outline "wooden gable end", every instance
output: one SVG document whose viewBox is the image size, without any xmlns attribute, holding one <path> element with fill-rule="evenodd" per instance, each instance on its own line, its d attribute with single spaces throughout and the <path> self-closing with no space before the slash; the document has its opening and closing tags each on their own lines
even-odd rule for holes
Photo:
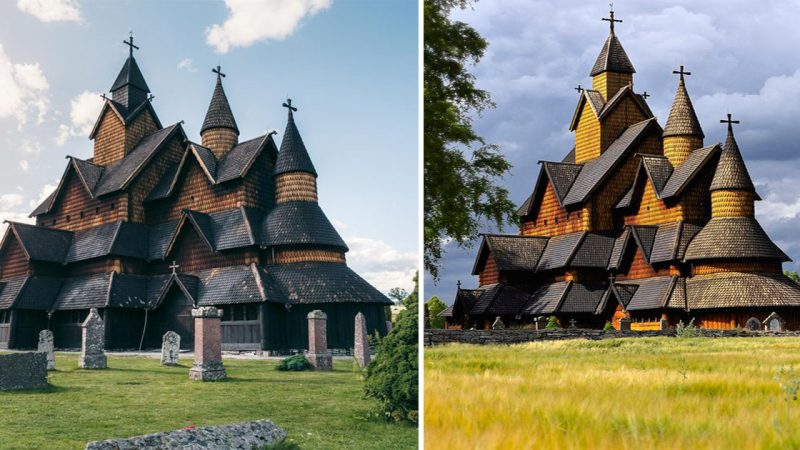
<svg viewBox="0 0 800 450">
<path fill-rule="evenodd" d="M 242 205 L 246 207 L 258 208 L 268 210 L 274 206 L 275 198 L 275 182 L 272 174 L 274 169 L 276 158 L 276 153 L 270 150 L 269 146 L 261 152 L 245 175 L 243 182 Z"/>
<path fill-rule="evenodd" d="M 31 269 L 27 255 L 21 244 L 15 234 L 9 228 L 6 232 L 2 247 L 0 249 L 0 279 L 7 279 L 17 276 L 31 274 Z"/>
<path fill-rule="evenodd" d="M 631 96 L 633 93 L 628 93 L 607 113 L 604 112 L 601 128 L 601 141 L 600 146 L 603 152 L 618 138 L 627 127 L 642 121 L 648 119 L 648 116 Z"/>
<path fill-rule="evenodd" d="M 57 198 L 53 207 L 49 213 L 37 216 L 36 225 L 72 231 L 83 230 L 118 221 L 128 219 L 128 202 L 126 194 L 122 193 L 101 198 L 92 198 L 84 185 L 73 169 L 68 169 L 62 181 L 63 186 Z"/>
<path fill-rule="evenodd" d="M 167 273 L 171 270 L 168 266 L 174 261 L 178 263 L 180 272 L 187 272 L 218 267 L 237 265 L 245 265 L 259 262 L 258 251 L 251 249 L 214 253 L 205 241 L 190 222 L 186 220 L 182 224 L 164 261 L 153 263 L 152 267 L 155 273 Z"/>
<path fill-rule="evenodd" d="M 105 106 L 94 135 L 94 163 L 100 165 L 107 166 L 122 159 L 143 137 L 157 131 L 159 127 L 149 108 L 146 108 L 126 127 L 122 119 L 112 107 Z"/>
<path fill-rule="evenodd" d="M 632 208 L 634 212 L 625 216 L 624 221 L 625 225 L 655 225 L 674 222 L 682 219 L 681 205 L 677 203 L 667 205 L 663 200 L 659 199 L 652 183 L 646 175 L 642 173 L 638 181 L 638 185 L 634 192 L 634 197 Z"/>
<path fill-rule="evenodd" d="M 575 130 L 575 162 L 580 164 L 596 157 L 600 155 L 601 149 L 601 137 L 600 122 L 596 115 L 589 105 L 587 101 L 584 100 L 578 114 L 577 123 Z"/>
<path fill-rule="evenodd" d="M 656 270 L 647 262 L 641 249 L 631 240 L 626 249 L 622 264 L 622 270 L 616 275 L 616 279 L 621 281 L 624 280 L 639 279 L 658 276 L 670 275 L 670 267 L 662 267 Z"/>
<path fill-rule="evenodd" d="M 179 164 L 186 150 L 182 142 L 183 137 L 181 133 L 176 133 L 171 137 L 169 141 L 162 146 L 158 153 L 147 165 L 131 184 L 128 190 L 130 209 L 130 221 L 137 222 L 147 222 L 146 208 L 144 200 L 167 173 L 172 168 Z"/>
<path fill-rule="evenodd" d="M 532 214 L 524 220 L 521 226 L 522 234 L 528 236 L 554 236 L 583 230 L 583 222 L 582 218 L 585 213 L 585 210 L 580 210 L 569 212 L 561 206 L 557 199 L 555 191 L 551 183 L 547 177 L 543 177 L 544 193 L 538 194 L 534 201 L 534 205 Z"/>
<path fill-rule="evenodd" d="M 496 261 L 493 255 L 490 251 L 487 256 L 484 264 L 479 273 L 479 286 L 496 283 L 500 281 L 500 276 Z"/>
</svg>

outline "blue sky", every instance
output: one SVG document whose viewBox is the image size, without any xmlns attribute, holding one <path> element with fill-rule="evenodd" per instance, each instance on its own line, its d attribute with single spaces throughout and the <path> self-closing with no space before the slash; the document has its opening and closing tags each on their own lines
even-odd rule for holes
<svg viewBox="0 0 800 450">
<path fill-rule="evenodd" d="M 286 123 L 286 110 L 280 106 L 288 94 L 299 109 L 295 118 L 319 174 L 320 204 L 351 247 L 348 263 L 383 292 L 396 285 L 409 289 L 417 261 L 418 86 L 417 1 L 292 0 L 204 2 L 45 0 L 0 1 L 0 116 L 0 141 L 5 169 L 0 181 L 0 219 L 22 220 L 55 185 L 66 164 L 65 154 L 90 158 L 93 146 L 87 137 L 101 104 L 99 95 L 109 89 L 126 58 L 128 47 L 121 44 L 132 28 L 139 50 L 134 53 L 154 96 L 156 110 L 164 126 L 182 120 L 190 139 L 199 140 L 198 134 L 214 85 L 212 66 L 221 65 L 226 76 L 224 86 L 244 141 L 276 128 L 279 141 Z"/>
<path fill-rule="evenodd" d="M 800 145 L 797 136 L 797 118 L 800 111 L 800 31 L 800 2 L 772 1 L 753 2 L 741 0 L 652 0 L 647 2 L 626 0 L 615 2 L 616 17 L 624 20 L 615 29 L 636 70 L 634 88 L 652 95 L 647 100 L 663 127 L 676 89 L 677 77 L 671 73 L 682 63 L 693 74 L 685 80 L 709 145 L 724 140 L 725 126 L 718 121 L 729 112 L 742 122 L 735 129 L 737 140 L 762 201 L 756 203 L 756 217 L 774 241 L 795 261 L 784 265 L 787 270 L 800 270 L 800 182 Z M 475 119 L 475 130 L 489 142 L 498 144 L 514 167 L 502 183 L 510 189 L 511 197 L 518 205 L 530 194 L 538 169 L 537 160 L 561 160 L 575 142 L 567 128 L 577 100 L 576 85 L 591 86 L 589 71 L 607 35 L 609 25 L 599 19 L 608 15 L 608 2 L 519 0 L 480 0 L 473 9 L 458 11 L 455 17 L 474 26 L 491 43 L 485 57 L 474 69 L 478 85 L 491 93 L 498 107 Z M 436 295 L 451 304 L 458 278 L 469 288 L 478 283 L 470 274 L 476 250 L 464 250 L 448 244 L 440 282 L 435 286 L 429 276 L 425 278 L 425 298 Z M 504 230 L 516 234 L 515 227 Z"/>
</svg>

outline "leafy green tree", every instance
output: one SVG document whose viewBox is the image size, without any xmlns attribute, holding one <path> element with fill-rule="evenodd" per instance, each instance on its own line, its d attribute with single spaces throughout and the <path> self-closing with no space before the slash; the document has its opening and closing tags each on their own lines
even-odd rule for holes
<svg viewBox="0 0 800 450">
<path fill-rule="evenodd" d="M 475 77 L 467 70 L 467 66 L 476 64 L 484 54 L 488 44 L 478 32 L 463 22 L 450 20 L 452 9 L 468 7 L 474 0 L 425 0 L 424 9 L 424 266 L 434 278 L 438 278 L 439 262 L 443 254 L 442 243 L 449 238 L 462 247 L 467 246 L 475 239 L 484 220 L 496 224 L 499 229 L 511 222 L 514 212 L 514 205 L 508 198 L 508 191 L 495 184 L 496 179 L 503 176 L 511 167 L 496 145 L 487 144 L 472 128 L 472 116 L 494 106 L 488 92 L 475 87 Z"/>
<path fill-rule="evenodd" d="M 394 303 L 402 303 L 404 299 L 408 296 L 408 292 L 404 289 L 399 287 L 394 287 L 389 290 L 388 296 L 396 302 Z"/>
<path fill-rule="evenodd" d="M 445 317 L 439 317 L 438 315 L 447 308 L 447 305 L 441 300 L 436 296 L 434 296 L 429 299 L 427 303 L 428 307 L 430 320 L 430 324 L 432 328 L 444 328 L 445 322 Z"/>
<path fill-rule="evenodd" d="M 558 320 L 556 316 L 550 316 L 547 323 L 545 327 L 545 329 L 550 330 L 554 330 L 559 328 L 559 325 Z"/>
<path fill-rule="evenodd" d="M 415 287 L 413 292 L 405 299 L 404 303 L 407 309 L 401 312 L 391 332 L 378 343 L 379 352 L 366 368 L 365 394 L 379 402 L 378 415 L 392 421 L 409 421 L 414 423 L 418 422 L 418 288 L 417 277 L 415 277 Z"/>
<path fill-rule="evenodd" d="M 784 275 L 796 283 L 800 284 L 800 276 L 797 272 L 793 271 L 784 271 Z"/>
</svg>

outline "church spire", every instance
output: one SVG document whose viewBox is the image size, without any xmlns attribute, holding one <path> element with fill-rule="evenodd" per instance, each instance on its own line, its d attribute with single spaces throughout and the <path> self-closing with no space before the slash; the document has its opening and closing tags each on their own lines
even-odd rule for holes
<svg viewBox="0 0 800 450">
<path fill-rule="evenodd" d="M 312 162 L 297 128 L 292 113 L 298 109 L 292 105 L 291 99 L 287 99 L 287 102 L 282 105 L 288 109 L 288 121 L 277 159 L 274 171 L 275 175 L 291 172 L 303 172 L 311 174 L 316 178 L 317 174 Z"/>
<path fill-rule="evenodd" d="M 593 89 L 599 91 L 603 96 L 606 101 L 615 94 L 618 90 L 627 85 L 632 83 L 632 76 L 635 70 L 632 64 L 615 33 L 614 24 L 623 22 L 614 18 L 613 5 L 609 13 L 609 18 L 601 19 L 610 23 L 610 32 L 600 52 L 590 73 L 593 80 Z"/>
<path fill-rule="evenodd" d="M 239 131 L 230 106 L 222 85 L 222 78 L 227 76 L 221 72 L 221 67 L 218 66 L 211 71 L 216 74 L 216 83 L 208 109 L 200 132 L 201 136 L 202 145 L 208 148 L 219 158 L 221 157 L 234 146 L 238 143 Z"/>
<path fill-rule="evenodd" d="M 734 136 L 732 124 L 740 122 L 731 119 L 731 114 L 727 114 L 727 119 L 719 122 L 728 124 L 728 131 L 726 140 L 717 165 L 716 170 L 709 189 L 711 194 L 712 218 L 727 217 L 754 217 L 754 201 L 759 199 L 742 157 Z"/>
<path fill-rule="evenodd" d="M 116 102 L 129 110 L 134 109 L 147 100 L 150 91 L 139 68 L 133 55 L 133 50 L 140 48 L 134 44 L 134 38 L 132 32 L 128 41 L 123 40 L 123 43 L 129 46 L 129 56 L 121 69 L 110 90 L 112 94 L 112 100 Z"/>
<path fill-rule="evenodd" d="M 692 151 L 702 147 L 704 134 L 685 86 L 685 75 L 691 75 L 691 72 L 685 71 L 682 64 L 679 70 L 672 72 L 679 75 L 679 82 L 670 112 L 663 132 L 664 144 L 664 154 L 675 167 L 683 163 Z"/>
</svg>

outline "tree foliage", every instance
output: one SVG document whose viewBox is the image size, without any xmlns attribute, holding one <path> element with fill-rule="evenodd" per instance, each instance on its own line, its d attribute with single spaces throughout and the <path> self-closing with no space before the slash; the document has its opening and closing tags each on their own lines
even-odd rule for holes
<svg viewBox="0 0 800 450">
<path fill-rule="evenodd" d="M 800 284 L 800 276 L 797 272 L 793 271 L 784 271 L 784 275 L 788 277 L 791 280 L 798 284 Z"/>
<path fill-rule="evenodd" d="M 392 300 L 394 300 L 396 304 L 402 303 L 405 298 L 409 295 L 405 289 L 398 287 L 394 287 L 389 290 L 388 295 Z"/>
<path fill-rule="evenodd" d="M 441 300 L 436 296 L 432 296 L 427 302 L 431 327 L 439 329 L 444 328 L 445 321 L 445 317 L 439 317 L 439 314 L 447 308 L 447 305 Z"/>
<path fill-rule="evenodd" d="M 508 191 L 495 184 L 495 180 L 505 174 L 511 167 L 495 145 L 488 144 L 472 130 L 472 116 L 493 106 L 489 93 L 475 87 L 475 77 L 467 70 L 467 66 L 476 64 L 484 54 L 488 44 L 477 31 L 466 24 L 449 18 L 451 11 L 456 8 L 465 9 L 473 0 L 425 0 L 424 7 L 424 216 L 424 267 L 438 279 L 438 263 L 443 254 L 442 243 L 448 237 L 461 246 L 469 246 L 478 233 L 482 219 L 494 223 L 501 229 L 513 217 L 514 205 L 508 198 Z"/>
<path fill-rule="evenodd" d="M 378 414 L 388 420 L 418 422 L 418 288 L 417 277 L 415 277 L 415 288 L 403 302 L 407 309 L 401 312 L 391 332 L 378 342 L 378 353 L 366 368 L 365 394 L 369 397 L 375 398 L 378 402 Z"/>
</svg>

